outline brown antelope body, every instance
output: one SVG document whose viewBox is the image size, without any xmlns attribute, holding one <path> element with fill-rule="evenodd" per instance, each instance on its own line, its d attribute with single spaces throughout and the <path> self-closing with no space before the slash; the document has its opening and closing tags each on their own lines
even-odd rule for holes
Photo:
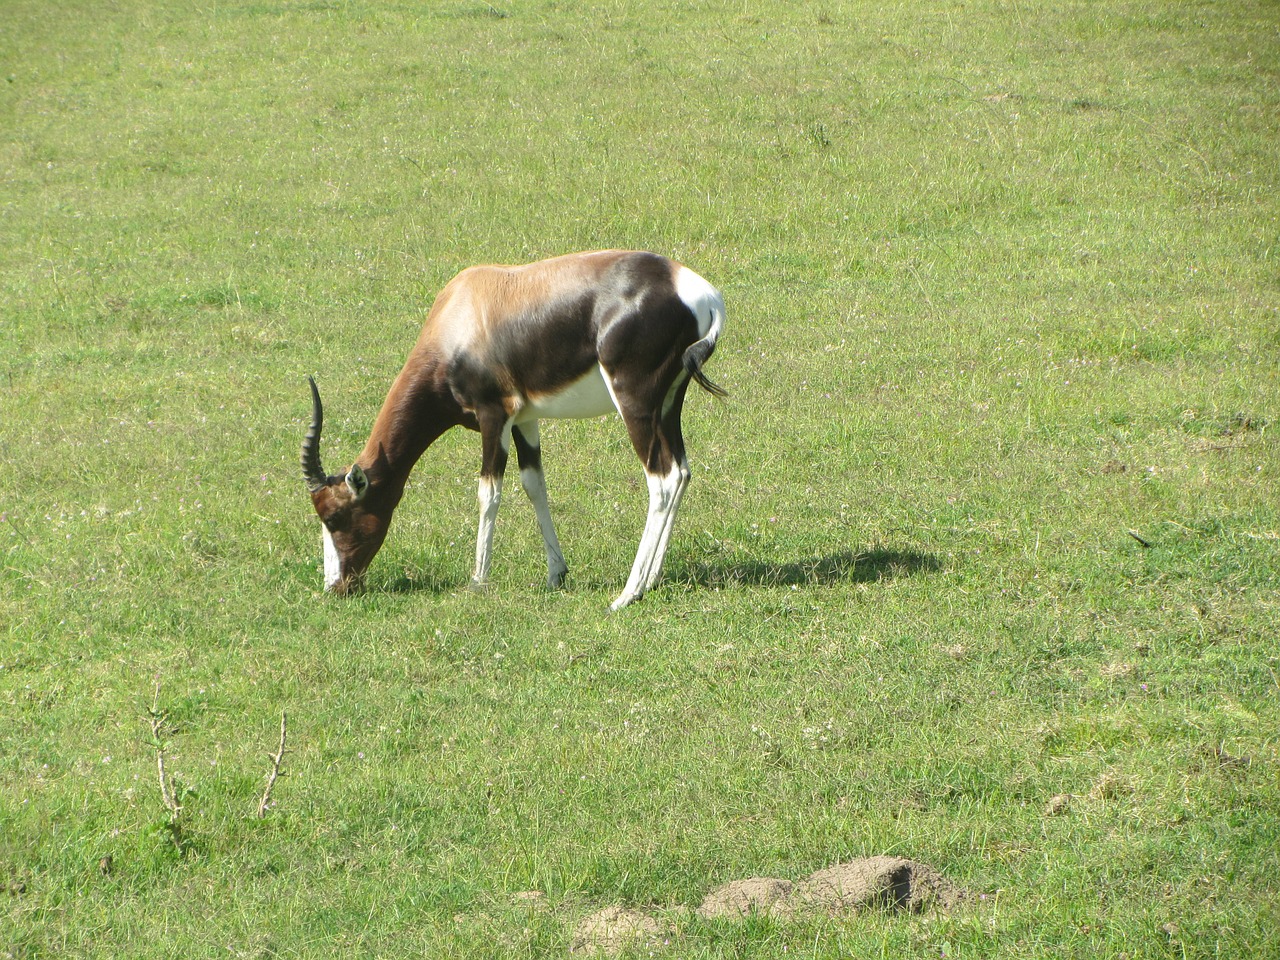
<svg viewBox="0 0 1280 960">
<path fill-rule="evenodd" d="M 611 606 L 616 610 L 638 599 L 657 582 L 689 471 L 681 428 L 682 405 L 691 379 L 716 395 L 724 392 L 701 373 L 723 327 L 724 303 L 718 291 L 687 267 L 650 252 L 603 251 L 568 255 L 521 266 L 476 266 L 459 273 L 438 295 L 417 342 L 387 396 L 362 453 L 346 473 L 327 477 L 318 458 L 323 407 L 312 379 L 313 420 L 301 450 L 304 476 L 323 529 L 326 589 L 341 593 L 359 583 L 386 535 L 412 468 L 435 438 L 456 425 L 479 431 L 481 437 L 480 514 L 473 584 L 487 581 L 494 529 L 509 452 L 515 446 L 523 488 L 533 504 L 546 550 L 549 585 L 560 586 L 567 571 L 548 506 L 541 462 L 538 421 L 544 418 L 592 417 L 615 410 L 621 415 L 648 479 L 649 512 L 627 585 Z"/>
</svg>

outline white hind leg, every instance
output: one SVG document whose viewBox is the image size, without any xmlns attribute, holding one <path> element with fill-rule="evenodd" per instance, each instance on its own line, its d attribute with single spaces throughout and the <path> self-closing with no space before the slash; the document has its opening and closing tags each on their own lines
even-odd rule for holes
<svg viewBox="0 0 1280 960">
<path fill-rule="evenodd" d="M 641 598 L 644 593 L 655 585 L 659 577 L 676 512 L 688 481 L 687 472 L 676 466 L 671 472 L 665 475 L 648 474 L 649 508 L 644 530 L 635 560 L 625 588 L 611 606 L 611 610 L 618 610 Z"/>
</svg>

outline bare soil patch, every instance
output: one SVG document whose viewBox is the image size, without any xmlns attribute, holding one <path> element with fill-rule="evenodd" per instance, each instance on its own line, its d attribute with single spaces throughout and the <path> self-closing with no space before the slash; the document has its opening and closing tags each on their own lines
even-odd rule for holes
<svg viewBox="0 0 1280 960">
<path fill-rule="evenodd" d="M 670 929 L 656 919 L 644 913 L 611 905 L 583 919 L 576 927 L 570 949 L 571 954 L 601 953 L 610 956 L 615 955 L 631 944 L 638 942 L 656 948 L 665 937 Z"/>
<path fill-rule="evenodd" d="M 796 899 L 807 905 L 833 913 L 842 913 L 877 907 L 918 912 L 931 908 L 947 909 L 956 905 L 962 898 L 962 893 L 932 867 L 912 860 L 887 856 L 878 856 L 848 862 L 815 872 L 796 888 Z"/>
<path fill-rule="evenodd" d="M 913 860 L 889 856 L 878 856 L 845 862 L 816 872 L 798 883 L 779 878 L 757 877 L 729 882 L 707 893 L 696 913 L 703 919 L 740 919 L 754 914 L 785 920 L 805 914 L 844 915 L 871 908 L 915 912 L 956 907 L 964 898 L 964 893 L 933 867 Z M 571 953 L 615 955 L 631 944 L 639 942 L 655 949 L 673 934 L 672 923 L 639 911 L 612 906 L 586 917 L 574 931 Z"/>
<path fill-rule="evenodd" d="M 754 913 L 783 918 L 791 916 L 794 910 L 793 896 L 796 886 L 787 880 L 757 877 L 730 882 L 708 893 L 698 909 L 698 915 L 706 919 L 721 917 L 739 918 Z"/>
</svg>

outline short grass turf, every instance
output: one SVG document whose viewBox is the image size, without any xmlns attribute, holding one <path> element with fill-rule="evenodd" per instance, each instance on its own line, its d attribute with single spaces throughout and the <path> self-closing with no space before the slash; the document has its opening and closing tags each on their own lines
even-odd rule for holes
<svg viewBox="0 0 1280 960">
<path fill-rule="evenodd" d="M 1138 958 L 1280 956 L 1280 684 L 1276 636 L 1280 556 L 1280 21 L 1271 2 L 943 3 L 240 2 L 205 6 L 8 1 L 0 24 L 0 957 L 564 956 L 579 918 L 609 903 L 682 913 L 718 883 L 754 875 L 793 879 L 857 855 L 896 854 L 930 863 L 970 895 L 950 913 L 676 922 L 667 955 L 702 958 L 894 956 Z M 659 590 L 619 616 L 605 613 L 628 571 L 644 518 L 644 478 L 616 419 L 552 424 L 542 433 L 552 501 L 571 570 L 568 590 L 549 594 L 532 511 L 514 491 L 500 517 L 492 590 L 468 593 L 479 448 L 474 434 L 447 435 L 420 464 L 363 596 L 336 601 L 320 592 L 319 535 L 296 468 L 313 373 L 327 398 L 325 464 L 351 461 L 438 288 L 459 268 L 600 247 L 643 247 L 681 258 L 724 290 L 730 320 L 709 371 L 733 396 L 690 395 L 685 424 L 695 471 Z M 282 774 L 257 817 L 284 712 L 289 722 Z"/>
</svg>

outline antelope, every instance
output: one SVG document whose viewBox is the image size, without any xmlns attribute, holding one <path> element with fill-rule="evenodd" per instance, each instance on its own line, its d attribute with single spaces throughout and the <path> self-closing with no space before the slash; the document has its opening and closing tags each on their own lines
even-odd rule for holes
<svg viewBox="0 0 1280 960">
<path fill-rule="evenodd" d="M 680 263 L 649 252 L 607 250 L 566 255 L 521 266 L 480 265 L 464 269 L 439 292 L 416 343 L 386 397 L 362 452 L 348 471 L 332 477 L 324 472 L 318 455 L 324 413 L 315 379 L 310 377 L 313 416 L 300 453 L 304 478 L 322 525 L 325 589 L 341 595 L 357 587 L 383 542 L 413 466 L 437 438 L 456 425 L 480 432 L 479 511 L 473 586 L 484 587 L 488 578 L 494 531 L 510 448 L 515 446 L 522 486 L 533 506 L 545 548 L 548 587 L 560 588 L 568 571 L 549 510 L 541 457 L 539 420 L 592 417 L 618 411 L 646 474 L 650 505 L 639 547 L 624 589 L 610 607 L 616 611 L 639 599 L 657 584 L 677 512 L 691 477 L 680 423 L 683 403 L 691 380 L 717 397 L 727 394 L 701 372 L 721 333 L 725 312 L 722 296 L 711 284 Z"/>
</svg>

